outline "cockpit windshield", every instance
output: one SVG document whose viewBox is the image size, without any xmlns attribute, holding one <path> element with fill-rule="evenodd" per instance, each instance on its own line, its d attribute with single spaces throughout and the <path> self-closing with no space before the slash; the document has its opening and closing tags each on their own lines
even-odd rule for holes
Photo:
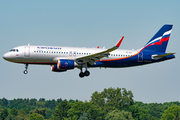
<svg viewBox="0 0 180 120">
<path fill-rule="evenodd" d="M 11 49 L 10 52 L 18 52 L 20 50 L 16 49 Z"/>
</svg>

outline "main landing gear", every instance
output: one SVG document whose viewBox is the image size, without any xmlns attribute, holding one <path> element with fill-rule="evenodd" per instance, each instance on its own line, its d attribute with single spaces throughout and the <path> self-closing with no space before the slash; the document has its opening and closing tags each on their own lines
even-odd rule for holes
<svg viewBox="0 0 180 120">
<path fill-rule="evenodd" d="M 27 68 L 28 70 L 28 64 L 25 64 L 25 71 L 24 69 L 23 73 L 26 74 L 28 73 Z"/>
<path fill-rule="evenodd" d="M 82 64 L 81 66 L 81 70 L 80 68 L 81 72 L 79 73 L 79 77 L 82 78 L 85 76 L 89 76 L 90 74 L 91 73 L 87 70 L 87 66 L 84 68 L 86 68 L 85 72 L 82 72 Z"/>
</svg>

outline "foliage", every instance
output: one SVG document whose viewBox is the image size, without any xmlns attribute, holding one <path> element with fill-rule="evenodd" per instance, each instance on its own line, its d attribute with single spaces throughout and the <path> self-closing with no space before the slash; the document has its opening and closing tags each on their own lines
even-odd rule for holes
<svg viewBox="0 0 180 120">
<path fill-rule="evenodd" d="M 91 115 L 89 113 L 83 112 L 80 117 L 79 120 L 91 120 Z"/>
<path fill-rule="evenodd" d="M 168 108 L 168 109 L 164 111 L 164 113 L 161 118 L 161 120 L 180 120 L 180 106 L 175 105 Z"/>
<path fill-rule="evenodd" d="M 49 108 L 47 108 L 45 112 L 46 116 L 45 117 L 45 119 L 53 118 L 52 117 L 53 112 L 55 111 Z"/>
<path fill-rule="evenodd" d="M 8 115 L 8 111 L 6 107 L 2 112 L 1 111 L 0 117 L 2 120 L 6 120 L 5 119 Z"/>
<path fill-rule="evenodd" d="M 27 116 L 26 112 L 22 110 L 20 110 L 19 109 L 18 114 L 16 117 L 17 120 L 26 120 Z"/>
<path fill-rule="evenodd" d="M 11 114 L 9 114 L 6 118 L 5 120 L 16 120 L 15 116 Z"/>
<path fill-rule="evenodd" d="M 46 112 L 46 108 L 42 108 L 44 109 L 38 109 L 30 111 L 30 114 L 37 113 L 45 117 L 46 115 L 45 110 Z"/>
<path fill-rule="evenodd" d="M 123 110 L 122 111 L 118 110 L 114 110 L 110 112 L 106 115 L 105 120 L 134 120 L 132 116 L 131 112 L 127 112 Z"/>
<path fill-rule="evenodd" d="M 28 120 L 44 120 L 43 116 L 37 113 L 35 113 L 31 114 L 28 118 Z"/>
<path fill-rule="evenodd" d="M 134 104 L 133 95 L 131 91 L 128 91 L 124 88 L 120 89 L 122 88 L 116 88 L 118 89 L 113 88 L 109 88 L 107 89 L 103 89 L 105 90 L 100 93 L 97 92 L 97 91 L 92 94 L 91 99 L 92 103 L 100 107 L 104 112 L 106 115 L 109 111 L 117 109 L 118 110 L 123 110 L 125 108 Z"/>
<path fill-rule="evenodd" d="M 45 98 L 41 98 L 38 100 L 34 98 L 28 99 L 30 98 L 24 98 L 26 99 L 19 98 L 11 100 L 8 100 L 5 98 L 0 99 L 0 120 L 26 120 L 33 114 L 34 116 L 39 115 L 43 117 L 43 119 L 50 120 L 87 120 L 91 119 L 92 120 L 106 120 L 109 116 L 114 115 L 114 117 L 119 115 L 123 119 L 128 119 L 123 117 L 130 114 L 134 120 L 160 120 L 160 119 L 164 120 L 169 119 L 176 120 L 180 119 L 180 102 L 176 101 L 175 102 L 155 103 L 149 103 L 137 102 L 139 101 L 134 102 L 132 92 L 127 90 L 124 88 L 109 88 L 99 92 L 95 91 L 91 96 L 91 100 L 89 102 L 85 101 L 85 102 L 77 100 L 63 100 L 60 98 L 56 100 L 52 99 L 53 100 L 45 100 Z"/>
<path fill-rule="evenodd" d="M 56 108 L 56 110 L 55 110 L 53 115 L 55 120 L 63 120 L 65 116 L 66 117 L 67 117 L 67 113 L 70 108 L 70 103 L 69 105 L 68 101 L 64 100 L 65 101 L 60 102 L 58 106 Z"/>
<path fill-rule="evenodd" d="M 10 114 L 16 116 L 18 115 L 18 110 L 14 108 L 10 110 Z"/>
<path fill-rule="evenodd" d="M 5 98 L 1 99 L 0 100 L 0 105 L 6 107 L 7 107 L 8 103 L 8 100 Z"/>
</svg>

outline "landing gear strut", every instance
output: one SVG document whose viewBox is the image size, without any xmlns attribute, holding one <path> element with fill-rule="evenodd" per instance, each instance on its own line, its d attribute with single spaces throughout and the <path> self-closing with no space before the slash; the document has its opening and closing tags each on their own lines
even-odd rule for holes
<svg viewBox="0 0 180 120">
<path fill-rule="evenodd" d="M 28 73 L 27 68 L 28 70 L 28 64 L 25 64 L 25 71 L 24 69 L 23 73 L 26 74 Z"/>
<path fill-rule="evenodd" d="M 85 69 L 86 69 L 84 73 L 83 71 L 82 73 L 82 64 L 80 69 L 81 71 L 79 74 L 79 77 L 83 78 L 85 76 L 89 76 L 90 74 L 91 73 L 87 70 L 87 66 L 86 64 Z"/>
</svg>

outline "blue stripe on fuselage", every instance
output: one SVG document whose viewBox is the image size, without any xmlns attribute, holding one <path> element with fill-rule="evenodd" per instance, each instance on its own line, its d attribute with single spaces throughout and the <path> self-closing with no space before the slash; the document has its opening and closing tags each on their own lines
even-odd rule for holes
<svg viewBox="0 0 180 120">
<path fill-rule="evenodd" d="M 92 65 L 88 65 L 88 67 L 112 67 L 116 68 L 121 67 L 130 67 L 142 65 L 148 64 L 156 62 L 160 62 L 166 60 L 175 58 L 175 56 L 174 55 L 170 55 L 157 60 L 153 59 L 152 60 L 152 55 L 160 55 L 165 53 L 153 52 L 143 52 L 143 59 L 142 61 L 138 61 L 138 54 L 134 56 L 126 58 L 123 59 L 123 58 L 115 60 L 103 61 L 98 61 L 94 64 L 91 66 Z"/>
</svg>

